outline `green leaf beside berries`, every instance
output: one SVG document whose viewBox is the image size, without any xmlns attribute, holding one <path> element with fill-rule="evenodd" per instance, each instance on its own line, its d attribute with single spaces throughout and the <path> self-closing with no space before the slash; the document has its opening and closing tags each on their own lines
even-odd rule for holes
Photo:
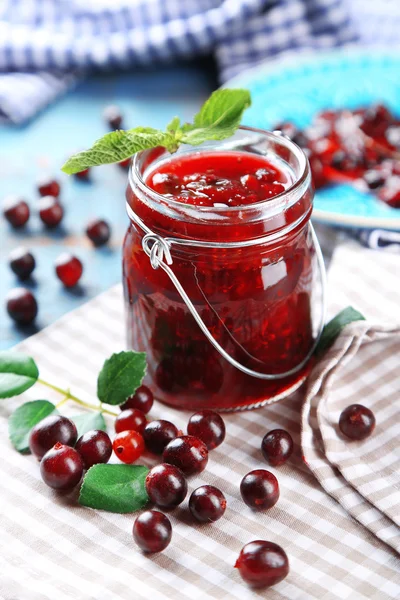
<svg viewBox="0 0 400 600">
<path fill-rule="evenodd" d="M 18 395 L 25 391 L 35 384 L 39 376 L 38 367 L 33 359 L 23 354 L 10 351 L 4 351 L 0 353 L 0 398 L 7 398 Z"/>
<path fill-rule="evenodd" d="M 71 157 L 62 168 L 65 173 L 72 174 L 82 171 L 90 167 L 123 161 L 140 151 L 161 146 L 166 148 L 171 153 L 175 152 L 181 143 L 185 144 L 198 145 L 209 140 L 221 140 L 232 136 L 239 126 L 243 113 L 251 104 L 250 92 L 243 89 L 222 89 L 214 92 L 204 104 L 198 114 L 195 115 L 193 124 L 181 125 L 179 117 L 175 117 L 167 126 L 166 131 L 157 130 L 149 127 L 139 127 L 125 131 L 121 130 L 109 133 L 95 142 L 92 147 Z"/>
<path fill-rule="evenodd" d="M 107 431 L 107 426 L 105 420 L 103 416 L 100 412 L 88 412 L 84 413 L 70 417 L 70 418 L 75 424 L 77 428 L 78 436 L 77 434 L 78 439 L 85 433 L 92 430 L 98 430 Z"/>
<path fill-rule="evenodd" d="M 120 465 L 98 464 L 90 468 L 86 474 L 80 492 L 79 503 L 84 506 L 95 509 L 100 509 L 116 513 L 127 513 L 134 512 L 145 506 L 148 501 L 148 496 L 145 487 L 145 479 L 149 470 L 147 467 L 139 465 Z"/>
<path fill-rule="evenodd" d="M 22 453 L 29 453 L 29 437 L 32 427 L 51 414 L 58 414 L 56 407 L 50 402 L 46 400 L 34 400 L 26 403 L 17 408 L 11 415 L 8 422 L 9 434 L 10 441 L 16 450 Z"/>
<path fill-rule="evenodd" d="M 365 320 L 365 317 L 360 312 L 349 306 L 340 312 L 326 324 L 324 328 L 316 349 L 315 354 L 317 357 L 322 355 L 334 342 L 344 327 L 351 323 L 356 321 Z"/>
<path fill-rule="evenodd" d="M 98 377 L 97 394 L 101 402 L 112 405 L 118 405 L 124 403 L 128 397 L 132 395 L 141 384 L 146 372 L 146 355 L 144 352 L 125 351 L 114 354 L 106 360 Z"/>
</svg>

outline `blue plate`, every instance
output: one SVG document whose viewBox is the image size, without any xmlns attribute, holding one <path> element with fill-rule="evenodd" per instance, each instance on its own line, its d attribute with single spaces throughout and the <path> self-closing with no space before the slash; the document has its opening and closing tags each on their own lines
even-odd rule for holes
<svg viewBox="0 0 400 600">
<path fill-rule="evenodd" d="M 280 121 L 288 119 L 303 127 L 309 124 L 317 111 L 330 108 L 353 108 L 365 106 L 375 102 L 383 102 L 396 113 L 400 115 L 400 54 L 390 54 L 386 51 L 372 50 L 343 49 L 322 53 L 293 55 L 260 65 L 238 76 L 226 83 L 226 87 L 243 87 L 250 90 L 252 97 L 252 105 L 245 115 L 245 125 L 269 129 Z M 391 208 L 370 194 L 361 192 L 348 185 L 337 185 L 317 192 L 313 215 L 314 220 L 341 226 L 371 228 L 375 227 L 400 230 L 400 209 Z"/>
</svg>

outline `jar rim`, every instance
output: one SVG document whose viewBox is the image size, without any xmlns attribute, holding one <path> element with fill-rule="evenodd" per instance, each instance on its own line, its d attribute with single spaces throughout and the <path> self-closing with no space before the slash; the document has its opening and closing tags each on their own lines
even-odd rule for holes
<svg viewBox="0 0 400 600">
<path fill-rule="evenodd" d="M 226 215 L 231 214 L 251 212 L 252 210 L 267 207 L 269 212 L 276 214 L 277 210 L 283 207 L 287 208 L 293 204 L 302 196 L 304 189 L 309 185 L 309 181 L 311 177 L 306 156 L 302 149 L 286 136 L 276 131 L 273 132 L 257 128 L 241 125 L 237 131 L 248 131 L 253 133 L 257 133 L 273 141 L 285 146 L 293 153 L 299 164 L 300 175 L 296 179 L 285 191 L 277 195 L 271 199 L 267 198 L 251 204 L 235 206 L 217 207 L 202 206 L 194 204 L 190 206 L 191 211 L 200 213 L 217 214 L 222 213 Z M 140 170 L 140 157 L 150 150 L 144 150 L 134 155 L 129 172 L 129 184 L 132 190 L 136 185 L 144 193 L 150 195 L 152 199 L 177 210 L 181 210 L 186 204 L 172 198 L 167 197 L 157 192 L 147 185 Z M 202 146 L 194 146 L 186 145 L 187 152 L 201 152 Z M 221 141 L 226 143 L 235 136 Z"/>
</svg>

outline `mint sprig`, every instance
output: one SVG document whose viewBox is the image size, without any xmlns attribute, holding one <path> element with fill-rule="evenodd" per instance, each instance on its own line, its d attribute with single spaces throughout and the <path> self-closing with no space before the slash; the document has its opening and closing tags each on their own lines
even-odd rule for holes
<svg viewBox="0 0 400 600">
<path fill-rule="evenodd" d="M 61 170 L 68 174 L 73 174 L 94 166 L 119 162 L 127 159 L 139 151 L 161 146 L 166 148 L 171 153 L 175 152 L 181 144 L 198 145 L 210 140 L 223 140 L 233 135 L 240 124 L 243 113 L 251 104 L 250 92 L 243 89 L 222 89 L 214 92 L 194 117 L 194 123 L 181 125 L 180 119 L 176 117 L 166 126 L 166 132 L 148 127 L 139 127 L 125 131 L 121 130 L 109 133 L 95 142 L 91 148 L 74 155 L 65 163 Z"/>
</svg>

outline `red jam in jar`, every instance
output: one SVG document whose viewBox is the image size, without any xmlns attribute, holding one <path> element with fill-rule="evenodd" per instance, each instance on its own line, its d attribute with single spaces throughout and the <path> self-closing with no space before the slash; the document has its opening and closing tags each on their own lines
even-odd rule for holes
<svg viewBox="0 0 400 600">
<path fill-rule="evenodd" d="M 186 409 L 215 408 L 222 410 L 257 406 L 288 395 L 305 377 L 308 365 L 287 378 L 280 376 L 302 363 L 312 347 L 315 335 L 312 312 L 315 267 L 315 252 L 309 227 L 313 197 L 307 160 L 300 149 L 285 138 L 258 130 L 241 128 L 229 141 L 203 144 L 200 148 L 183 147 L 175 156 L 160 148 L 141 153 L 134 158 L 127 194 L 131 223 L 124 242 L 123 267 L 127 325 L 128 347 L 147 353 L 148 367 L 146 382 L 162 402 Z M 154 269 L 142 245 L 144 234 L 150 232 L 173 241 L 170 246 L 172 262 L 170 267 L 213 337 L 228 354 L 247 369 L 272 375 L 273 379 L 261 379 L 243 372 L 228 362 L 205 336 L 167 273 L 161 268 Z"/>
</svg>

